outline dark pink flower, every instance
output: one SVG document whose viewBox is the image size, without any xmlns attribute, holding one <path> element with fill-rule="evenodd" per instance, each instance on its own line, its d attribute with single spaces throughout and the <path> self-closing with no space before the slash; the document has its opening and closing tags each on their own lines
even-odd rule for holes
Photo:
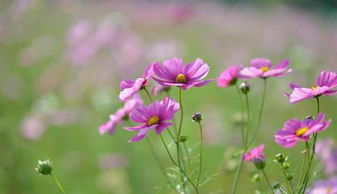
<svg viewBox="0 0 337 194">
<path fill-rule="evenodd" d="M 253 162 L 257 160 L 263 160 L 265 157 L 264 152 L 263 154 L 264 149 L 264 145 L 262 144 L 250 150 L 248 153 L 244 154 L 243 159 L 243 161 L 248 162 L 250 161 Z"/>
<path fill-rule="evenodd" d="M 145 106 L 146 105 L 141 105 L 135 108 L 130 114 L 130 119 L 133 121 L 142 124 L 134 127 L 125 127 L 125 129 L 132 131 L 139 131 L 129 142 L 136 142 L 141 140 L 147 135 L 149 131 L 154 130 L 159 135 L 163 130 L 172 125 L 169 121 L 173 119 L 175 114 L 179 108 L 179 103 L 167 97 L 160 101 L 156 101 L 149 105 Z"/>
<path fill-rule="evenodd" d="M 291 99 L 288 101 L 291 103 L 296 103 L 303 100 L 308 99 L 309 99 L 322 95 L 330 96 L 336 94 L 337 90 L 333 90 L 337 85 L 337 73 L 328 71 L 322 71 L 317 78 L 315 83 L 309 88 L 300 87 L 299 85 L 293 83 L 289 84 L 289 87 L 293 90 L 291 94 L 287 93 L 284 94 Z"/>
<path fill-rule="evenodd" d="M 249 79 L 258 77 L 263 78 L 274 77 L 278 77 L 286 75 L 292 72 L 292 69 L 289 69 L 288 67 L 290 63 L 291 62 L 287 59 L 282 60 L 279 64 L 274 67 L 273 67 L 272 63 L 269 59 L 263 58 L 256 58 L 251 61 L 251 65 L 242 69 L 239 76 L 243 79 Z"/>
<path fill-rule="evenodd" d="M 119 97 L 121 101 L 124 101 L 128 99 L 134 95 L 138 93 L 138 91 L 142 89 L 142 87 L 146 86 L 147 85 L 149 80 L 152 75 L 152 65 L 149 65 L 146 69 L 146 70 L 142 77 L 135 80 L 125 80 L 121 81 L 120 86 L 120 87 L 122 90 L 120 93 Z"/>
<path fill-rule="evenodd" d="M 292 147 L 296 145 L 298 141 L 302 140 L 303 141 L 308 141 L 313 133 L 316 133 L 322 131 L 326 129 L 330 126 L 331 120 L 324 121 L 325 116 L 323 113 L 319 113 L 316 119 L 311 118 L 307 118 L 303 120 L 293 119 L 288 120 L 284 125 L 282 129 L 278 130 L 275 135 L 275 141 L 280 145 L 286 148 L 288 148 Z"/>
<path fill-rule="evenodd" d="M 223 71 L 217 79 L 217 85 L 224 88 L 235 84 L 238 78 L 239 74 L 241 70 L 241 67 L 236 65 L 232 65 L 227 69 Z"/>
<path fill-rule="evenodd" d="M 212 80 L 203 80 L 207 75 L 209 71 L 209 66 L 200 59 L 197 59 L 193 62 L 189 64 L 185 65 L 181 59 L 177 58 L 174 58 L 163 62 L 163 64 L 155 63 L 153 66 L 153 71 L 157 75 L 152 77 L 157 83 L 163 86 L 176 86 L 180 87 L 185 90 L 194 87 L 200 87 L 207 84 Z"/>
<path fill-rule="evenodd" d="M 99 128 L 99 132 L 101 135 L 107 133 L 114 134 L 116 126 L 123 123 L 123 121 L 133 109 L 137 106 L 141 104 L 143 104 L 143 102 L 139 96 L 137 95 L 136 94 L 133 98 L 127 101 L 126 102 L 123 107 L 117 110 L 115 114 L 111 115 L 109 121 L 108 121 L 100 126 Z"/>
</svg>

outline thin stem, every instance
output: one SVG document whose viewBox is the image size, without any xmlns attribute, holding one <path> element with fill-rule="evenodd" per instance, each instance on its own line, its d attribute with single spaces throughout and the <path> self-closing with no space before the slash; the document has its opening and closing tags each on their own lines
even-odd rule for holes
<svg viewBox="0 0 337 194">
<path fill-rule="evenodd" d="M 180 120 L 178 134 L 178 138 L 181 134 L 183 121 L 184 111 L 182 101 L 182 89 L 180 86 L 179 91 L 179 97 L 180 113 Z"/>
<path fill-rule="evenodd" d="M 183 112 L 182 97 L 182 89 L 183 88 L 179 87 L 179 97 L 180 113 L 180 120 L 178 132 L 177 136 L 177 140 L 179 140 L 180 135 L 181 135 L 183 120 L 184 110 Z M 177 158 L 179 166 L 181 166 L 181 159 L 180 154 L 181 156 L 180 152 L 181 148 L 180 150 L 180 143 L 181 142 L 177 141 L 177 145 L 176 143 L 177 149 Z M 185 182 L 182 176 L 181 177 L 182 182 L 183 184 L 184 189 L 185 187 Z"/>
<path fill-rule="evenodd" d="M 151 95 L 145 86 L 144 88 L 143 88 L 151 102 L 153 101 L 153 99 Z"/>
<path fill-rule="evenodd" d="M 312 152 L 309 162 L 308 168 L 304 179 L 302 187 L 304 184 L 303 191 L 304 192 L 305 192 L 309 181 L 310 180 L 310 176 L 311 168 L 313 160 L 316 150 L 316 144 L 318 136 L 318 133 L 314 133 L 313 136 Z M 317 115 L 320 111 L 320 103 L 319 96 L 316 96 L 317 110 Z"/>
<path fill-rule="evenodd" d="M 240 159 L 238 167 L 236 171 L 234 180 L 231 193 L 234 194 L 236 193 L 238 182 L 242 167 L 243 161 L 242 162 L 243 155 L 246 149 L 247 149 L 248 133 L 249 125 L 248 127 L 249 119 L 249 107 L 248 96 L 246 93 L 245 96 L 247 108 L 247 128 L 246 133 L 243 128 L 244 118 L 244 109 L 243 102 L 240 90 L 237 84 L 236 86 L 240 100 L 241 108 L 241 128 L 242 142 L 244 150 L 240 157 Z"/>
<path fill-rule="evenodd" d="M 50 175 L 53 179 L 55 183 L 61 192 L 65 194 L 65 191 L 63 187 L 56 177 L 55 177 L 51 172 Z"/>
<path fill-rule="evenodd" d="M 284 168 L 283 169 L 281 165 L 282 171 L 288 185 L 288 190 L 289 188 L 290 193 L 294 193 L 294 189 L 292 181 L 287 179 L 287 174 L 285 169 Z"/>
<path fill-rule="evenodd" d="M 230 193 L 234 194 L 236 193 L 238 182 L 242 166 L 243 161 L 242 158 L 244 153 L 242 153 L 242 156 L 241 154 L 239 165 L 236 172 L 234 181 L 232 189 L 232 192 Z"/>
<path fill-rule="evenodd" d="M 189 177 L 187 174 L 182 168 L 173 158 L 168 148 L 164 139 L 160 133 L 160 137 L 163 144 L 165 148 L 166 152 L 167 152 L 170 159 L 175 166 L 177 166 L 187 179 L 188 181 L 192 186 L 195 190 L 197 194 L 199 193 L 198 188 Z"/>
<path fill-rule="evenodd" d="M 158 165 L 164 176 L 167 180 L 170 185 L 171 185 L 172 187 L 171 182 L 167 175 L 163 166 L 160 161 L 160 160 L 156 154 L 154 150 L 153 146 L 151 142 L 148 138 L 145 138 L 149 148 L 150 148 L 150 150 L 152 154 Z"/>
<path fill-rule="evenodd" d="M 238 85 L 237 84 L 235 85 L 239 96 L 241 109 L 241 121 L 240 126 L 241 132 L 241 136 L 243 147 L 247 146 L 245 144 L 246 141 L 245 138 L 245 134 L 243 126 L 244 120 L 244 109 L 243 102 L 240 89 Z"/>
<path fill-rule="evenodd" d="M 272 193 L 274 194 L 274 192 L 268 177 L 264 169 L 261 170 L 266 180 L 268 186 Z"/>
<path fill-rule="evenodd" d="M 245 139 L 246 141 L 245 146 L 245 150 L 248 149 L 248 141 L 247 143 L 248 139 L 249 126 L 250 128 L 249 124 L 250 120 L 250 114 L 249 101 L 248 94 L 249 93 L 245 94 L 246 105 L 247 111 L 247 116 L 246 127 L 247 127 L 246 131 L 246 135 Z"/>
<path fill-rule="evenodd" d="M 186 154 L 188 162 L 188 166 L 192 165 L 191 164 L 191 162 L 189 161 L 191 161 L 189 152 L 187 147 L 186 142 L 183 142 L 183 144 Z"/>
<path fill-rule="evenodd" d="M 263 90 L 262 99 L 259 112 L 258 121 L 257 126 L 254 132 L 253 136 L 250 141 L 248 145 L 250 145 L 254 140 L 257 134 L 261 124 L 263 113 L 264 106 L 266 94 L 267 88 L 267 80 L 266 78 L 262 79 L 264 80 L 264 85 Z"/>
<path fill-rule="evenodd" d="M 200 157 L 199 166 L 199 171 L 197 181 L 197 186 L 200 187 L 200 185 L 199 184 L 202 171 L 202 169 L 203 163 L 202 165 L 203 159 L 203 131 L 202 127 L 201 122 L 198 122 L 200 131 L 200 155 L 199 159 Z"/>
</svg>

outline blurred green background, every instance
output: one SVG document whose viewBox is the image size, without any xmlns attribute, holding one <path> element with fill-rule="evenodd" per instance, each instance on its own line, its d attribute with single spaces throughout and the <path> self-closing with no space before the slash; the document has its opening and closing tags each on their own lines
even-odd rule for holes
<svg viewBox="0 0 337 194">
<path fill-rule="evenodd" d="M 293 105 L 282 95 L 290 81 L 309 87 L 320 70 L 337 70 L 337 38 L 336 1 L 266 1 L 262 0 L 248 1 L 112 1 L 104 0 L 94 1 L 60 0 L 56 1 L 30 0 L 0 0 L 0 194 L 31 194 L 60 193 L 50 178 L 41 176 L 33 171 L 38 159 L 51 158 L 54 162 L 54 173 L 64 185 L 69 194 L 115 193 L 121 194 L 138 193 L 168 193 L 164 180 L 145 142 L 126 143 L 134 134 L 119 128 L 114 136 L 99 135 L 98 126 L 107 120 L 109 115 L 122 105 L 118 100 L 118 84 L 121 79 L 133 79 L 140 75 L 147 64 L 177 56 L 188 62 L 200 57 L 211 66 L 209 78 L 216 78 L 224 68 L 232 64 L 248 64 L 251 58 L 266 57 L 276 63 L 286 57 L 290 59 L 294 72 L 289 76 L 269 80 L 267 98 L 262 126 L 256 144 L 264 143 L 269 161 L 267 169 L 273 181 L 280 180 L 278 167 L 271 160 L 277 152 L 289 153 L 295 170 L 300 164 L 302 145 L 288 151 L 276 145 L 273 139 L 274 132 L 281 128 L 284 121 L 292 117 L 302 118 L 315 112 L 315 102 L 310 100 Z M 240 104 L 235 88 L 218 88 L 214 82 L 205 87 L 191 89 L 184 93 L 185 113 L 187 117 L 198 111 L 205 115 L 205 170 L 208 175 L 214 175 L 213 179 L 202 187 L 201 193 L 230 193 L 237 157 L 233 157 L 240 148 L 240 132 L 236 125 L 240 112 Z M 253 193 L 258 184 L 250 182 L 253 171 L 252 165 L 246 164 L 241 177 L 238 194 Z M 262 90 L 262 80 L 252 80 L 250 96 L 253 118 L 256 118 Z M 187 145 L 197 148 L 198 127 L 187 118 L 184 124 L 184 134 L 190 137 Z M 322 108 L 329 118 L 336 120 L 336 97 L 323 97 Z M 151 138 L 161 159 L 167 166 L 171 164 L 157 136 L 151 133 Z M 331 127 L 320 136 L 336 136 L 336 122 L 332 122 Z M 176 90 L 171 93 L 176 98 Z"/>
</svg>

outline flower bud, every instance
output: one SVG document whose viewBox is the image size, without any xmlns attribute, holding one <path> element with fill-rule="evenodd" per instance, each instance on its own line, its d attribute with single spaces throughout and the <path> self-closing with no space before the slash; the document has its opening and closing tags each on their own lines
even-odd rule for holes
<svg viewBox="0 0 337 194">
<path fill-rule="evenodd" d="M 276 190 L 280 188 L 281 186 L 279 182 L 275 182 L 272 186 L 274 190 Z"/>
<path fill-rule="evenodd" d="M 39 160 L 38 163 L 37 168 L 34 169 L 39 173 L 43 175 L 47 175 L 51 174 L 52 170 L 52 163 L 50 159 L 46 159 L 48 160 Z"/>
<path fill-rule="evenodd" d="M 286 161 L 287 160 L 287 156 L 286 158 L 282 153 L 278 153 L 275 157 L 275 161 L 279 163 L 282 163 Z"/>
<path fill-rule="evenodd" d="M 285 170 L 290 168 L 290 163 L 286 162 L 282 164 L 282 169 L 286 169 Z"/>
<path fill-rule="evenodd" d="M 289 181 L 293 180 L 293 178 L 294 178 L 292 173 L 290 173 L 286 175 L 286 179 Z"/>
<path fill-rule="evenodd" d="M 203 115 L 199 112 L 192 115 L 192 120 L 196 122 L 201 122 L 203 119 Z"/>
<path fill-rule="evenodd" d="M 250 91 L 250 87 L 248 83 L 246 82 L 242 82 L 239 87 L 242 93 L 246 94 Z"/>
<path fill-rule="evenodd" d="M 188 137 L 186 136 L 180 136 L 179 138 L 179 142 L 186 142 L 188 139 Z"/>
<path fill-rule="evenodd" d="M 261 179 L 260 175 L 258 174 L 254 174 L 252 178 L 252 182 L 259 182 Z"/>
<path fill-rule="evenodd" d="M 314 118 L 312 117 L 314 116 L 310 115 L 304 118 L 307 120 L 312 120 Z"/>
<path fill-rule="evenodd" d="M 264 160 L 262 159 L 254 159 L 253 162 L 256 168 L 261 170 L 265 168 L 265 164 L 266 165 Z"/>
</svg>

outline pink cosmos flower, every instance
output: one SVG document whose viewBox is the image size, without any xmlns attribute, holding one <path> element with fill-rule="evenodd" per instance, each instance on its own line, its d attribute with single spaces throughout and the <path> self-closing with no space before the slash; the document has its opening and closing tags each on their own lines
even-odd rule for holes
<svg viewBox="0 0 337 194">
<path fill-rule="evenodd" d="M 240 73 L 240 78 L 247 79 L 255 78 L 258 77 L 263 78 L 274 77 L 278 77 L 286 75 L 292 72 L 292 69 L 289 69 L 288 67 L 290 63 L 291 62 L 287 59 L 282 60 L 279 64 L 274 67 L 272 67 L 272 63 L 269 59 L 263 58 L 256 58 L 252 60 L 251 61 L 251 65 L 248 67 L 243 68 Z"/>
<path fill-rule="evenodd" d="M 293 83 L 289 84 L 289 87 L 293 90 L 291 94 L 287 93 L 283 93 L 290 98 L 290 103 L 296 103 L 303 100 L 313 98 L 322 95 L 330 96 L 336 94 L 337 90 L 333 90 L 337 85 L 337 73 L 328 71 L 322 71 L 317 78 L 315 83 L 310 87 L 312 88 L 305 88 L 301 87 L 298 85 Z"/>
<path fill-rule="evenodd" d="M 310 140 L 310 135 L 324 130 L 328 128 L 331 122 L 331 120 L 324 121 L 325 116 L 323 113 L 319 113 L 316 118 L 316 119 L 311 118 L 307 118 L 303 120 L 293 119 L 288 120 L 284 125 L 282 129 L 278 130 L 275 135 L 275 141 L 280 145 L 286 148 L 289 148 L 295 146 L 299 140 L 306 141 Z"/>
<path fill-rule="evenodd" d="M 141 140 L 147 135 L 149 131 L 154 130 L 159 135 L 163 130 L 172 125 L 173 124 L 168 121 L 173 119 L 175 114 L 179 108 L 179 104 L 170 98 L 166 97 L 161 101 L 156 101 L 149 105 L 145 106 L 141 105 L 135 108 L 130 114 L 130 119 L 133 121 L 142 124 L 134 127 L 125 127 L 126 130 L 135 131 L 139 132 L 128 142 L 136 142 Z"/>
<path fill-rule="evenodd" d="M 108 121 L 100 126 L 99 129 L 99 133 L 102 135 L 106 133 L 114 134 L 116 126 L 123 123 L 123 121 L 133 109 L 141 104 L 143 104 L 143 102 L 139 96 L 137 95 L 136 94 L 133 98 L 127 101 L 126 102 L 123 107 L 117 110 L 115 114 L 111 115 L 109 121 Z"/>
<path fill-rule="evenodd" d="M 243 159 L 243 161 L 248 162 L 250 161 L 253 162 L 256 160 L 263 160 L 265 157 L 264 152 L 263 154 L 264 148 L 264 144 L 262 144 L 252 149 L 248 153 L 244 154 Z"/>
<path fill-rule="evenodd" d="M 125 80 L 121 81 L 120 86 L 120 87 L 122 90 L 120 93 L 119 97 L 121 101 L 124 101 L 128 99 L 134 95 L 145 86 L 148 84 L 148 80 L 149 80 L 152 74 L 152 65 L 149 65 L 146 69 L 146 70 L 142 77 L 135 80 Z"/>
<path fill-rule="evenodd" d="M 240 73 L 241 67 L 236 65 L 232 65 L 227 69 L 223 71 L 217 79 L 217 85 L 220 87 L 224 88 L 235 84 L 237 80 Z"/>
<path fill-rule="evenodd" d="M 163 64 L 155 63 L 153 66 L 153 70 L 157 77 L 152 77 L 157 83 L 163 86 L 176 86 L 180 87 L 185 90 L 190 88 L 194 86 L 196 87 L 200 87 L 207 84 L 212 80 L 203 80 L 207 75 L 209 71 L 209 66 L 200 59 L 197 59 L 193 62 L 189 64 L 185 65 L 181 59 L 177 58 L 174 58 L 163 62 Z"/>
</svg>

